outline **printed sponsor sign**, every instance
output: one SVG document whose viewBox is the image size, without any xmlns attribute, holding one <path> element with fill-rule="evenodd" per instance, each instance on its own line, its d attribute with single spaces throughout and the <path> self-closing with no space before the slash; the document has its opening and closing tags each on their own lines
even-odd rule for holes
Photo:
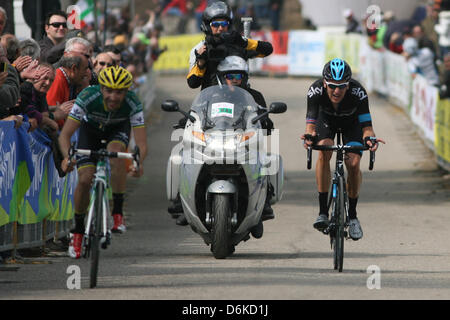
<svg viewBox="0 0 450 320">
<path fill-rule="evenodd" d="M 288 49 L 288 73 L 291 75 L 298 75 L 321 76 L 322 71 L 325 60 L 325 33 L 314 31 L 291 31 L 289 34 Z"/>
<path fill-rule="evenodd" d="M 231 118 L 235 117 L 234 116 L 234 104 L 222 102 L 223 103 L 213 103 L 211 106 L 211 118 L 219 117 L 223 117 L 223 116 Z"/>
<path fill-rule="evenodd" d="M 0 126 L 0 174 L 0 226 L 17 220 L 21 224 L 28 224 L 40 222 L 45 218 L 56 221 L 70 220 L 73 216 L 73 195 L 77 179 L 76 169 L 64 177 L 60 178 L 54 164 L 49 139 L 40 129 L 27 133 L 28 123 L 24 123 L 20 128 L 15 129 L 12 121 L 1 121 Z M 77 140 L 77 133 L 72 137 L 72 141 Z"/>
<path fill-rule="evenodd" d="M 435 137 L 434 129 L 436 109 L 438 97 L 438 88 L 428 85 L 426 79 L 420 75 L 417 75 L 413 82 L 413 92 L 411 112 L 410 111 L 411 120 L 423 131 L 425 138 L 434 143 Z"/>
</svg>

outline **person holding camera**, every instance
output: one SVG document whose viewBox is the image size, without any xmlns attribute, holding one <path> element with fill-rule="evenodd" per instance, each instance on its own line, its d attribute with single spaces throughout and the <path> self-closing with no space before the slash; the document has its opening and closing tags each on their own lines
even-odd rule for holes
<svg viewBox="0 0 450 320">
<path fill-rule="evenodd" d="M 192 49 L 190 55 L 190 69 L 187 78 L 188 86 L 194 89 L 201 86 L 201 90 L 217 83 L 216 74 L 218 65 L 225 57 L 233 55 L 241 57 L 245 59 L 257 57 L 265 57 L 271 54 L 273 50 L 271 43 L 263 41 L 259 41 L 242 37 L 238 32 L 232 29 L 232 23 L 233 17 L 231 9 L 223 1 L 218 1 L 213 3 L 207 7 L 203 13 L 201 27 L 206 36 L 203 40 Z"/>
</svg>

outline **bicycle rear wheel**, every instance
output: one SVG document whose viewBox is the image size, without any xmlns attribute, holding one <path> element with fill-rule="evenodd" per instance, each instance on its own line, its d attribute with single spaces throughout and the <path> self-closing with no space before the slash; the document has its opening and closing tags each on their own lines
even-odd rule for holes
<svg viewBox="0 0 450 320">
<path fill-rule="evenodd" d="M 102 225 L 103 205 L 104 187 L 102 183 L 98 183 L 96 187 L 96 196 L 94 204 L 95 205 L 93 221 L 92 222 L 91 243 L 90 247 L 91 251 L 90 281 L 90 288 L 96 287 L 97 283 L 98 267 L 99 263 L 100 247 L 100 243 L 102 235 Z"/>
</svg>

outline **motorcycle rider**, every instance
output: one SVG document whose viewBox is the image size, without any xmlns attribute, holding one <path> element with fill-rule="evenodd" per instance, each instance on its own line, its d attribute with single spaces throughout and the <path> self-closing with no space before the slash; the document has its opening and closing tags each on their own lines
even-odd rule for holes
<svg viewBox="0 0 450 320">
<path fill-rule="evenodd" d="M 216 73 L 218 64 L 226 57 L 232 55 L 240 56 L 246 59 L 254 57 L 265 57 L 271 54 L 273 50 L 271 43 L 263 41 L 259 41 L 242 37 L 238 32 L 232 29 L 232 23 L 233 17 L 231 9 L 223 1 L 219 1 L 213 3 L 206 8 L 202 17 L 201 29 L 205 33 L 206 37 L 191 50 L 190 57 L 190 68 L 187 78 L 187 82 L 190 88 L 197 88 L 201 86 L 201 90 L 217 83 Z"/>
<path fill-rule="evenodd" d="M 249 92 L 260 107 L 257 112 L 259 115 L 267 111 L 267 106 L 264 98 L 261 92 L 251 88 L 248 82 L 248 76 L 249 70 L 247 62 L 242 58 L 238 56 L 229 56 L 220 62 L 217 68 L 218 74 L 221 82 L 230 85 L 238 86 Z M 274 214 L 270 204 L 270 200 L 273 195 L 273 186 L 269 183 L 266 200 L 262 215 L 262 221 L 274 219 Z M 270 135 L 272 129 L 274 128 L 272 120 L 267 117 L 261 120 L 262 129 L 267 130 L 267 135 Z"/>
<path fill-rule="evenodd" d="M 217 68 L 217 74 L 221 82 L 230 85 L 238 86 L 249 92 L 260 107 L 256 113 L 261 114 L 267 111 L 267 106 L 263 95 L 258 91 L 251 88 L 248 82 L 248 74 L 249 72 L 248 65 L 244 59 L 238 56 L 229 56 L 220 62 Z M 273 186 L 269 183 L 266 200 L 262 215 L 262 221 L 274 219 L 274 214 L 270 204 L 271 197 L 273 196 Z M 176 221 L 177 225 L 187 225 L 187 221 L 182 211 L 181 201 L 178 196 L 174 202 L 173 206 L 169 207 L 169 212 L 174 213 L 178 210 L 179 215 Z M 274 128 L 273 123 L 268 116 L 260 121 L 263 129 L 267 130 L 267 134 L 270 135 L 271 130 Z"/>
</svg>

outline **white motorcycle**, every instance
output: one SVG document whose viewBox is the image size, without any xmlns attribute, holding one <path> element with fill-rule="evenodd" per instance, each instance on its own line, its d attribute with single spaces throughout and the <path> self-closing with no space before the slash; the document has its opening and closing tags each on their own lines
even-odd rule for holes
<svg viewBox="0 0 450 320">
<path fill-rule="evenodd" d="M 162 104 L 162 110 L 169 112 L 181 112 L 187 119 L 185 127 L 181 134 L 182 142 L 174 147 L 168 162 L 167 173 L 167 195 L 169 200 L 174 201 L 179 194 L 185 216 L 192 229 L 201 236 L 207 245 L 211 245 L 211 250 L 215 258 L 222 259 L 232 254 L 237 244 L 250 238 L 251 233 L 256 239 L 262 236 L 262 222 L 261 215 L 266 199 L 268 186 L 272 185 L 274 190 L 269 203 L 274 204 L 282 198 L 283 170 L 281 155 L 266 152 L 266 141 L 259 121 L 271 113 L 283 113 L 287 109 L 286 104 L 279 102 L 272 103 L 268 111 L 259 115 L 257 111 L 259 107 L 248 92 L 236 86 L 219 85 L 207 88 L 201 91 L 193 102 L 189 114 L 180 109 L 176 101 L 168 100 Z"/>
</svg>

